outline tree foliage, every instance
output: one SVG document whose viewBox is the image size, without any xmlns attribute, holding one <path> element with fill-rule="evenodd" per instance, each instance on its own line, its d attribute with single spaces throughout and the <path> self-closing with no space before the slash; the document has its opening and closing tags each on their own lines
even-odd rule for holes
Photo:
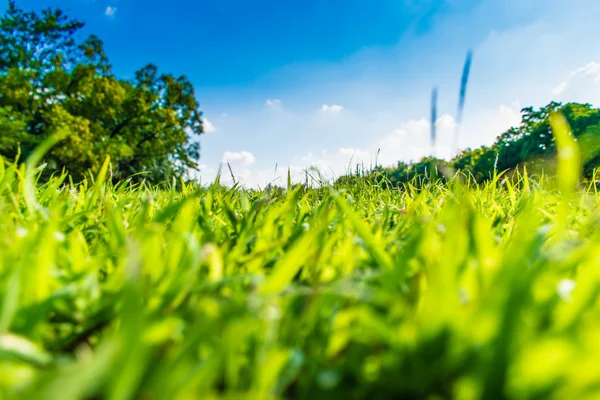
<svg viewBox="0 0 600 400">
<path fill-rule="evenodd" d="M 202 134 L 202 117 L 192 84 L 185 78 L 162 73 L 153 65 L 147 65 L 136 72 L 134 80 L 121 80 L 113 74 L 101 40 L 93 35 L 82 41 L 77 41 L 76 34 L 84 25 L 66 16 L 61 10 L 49 8 L 40 13 L 22 10 L 11 0 L 5 14 L 0 21 L 0 155 L 13 159 L 20 155 L 25 158 L 41 141 L 56 133 L 67 137 L 46 156 L 49 171 L 67 168 L 75 180 L 80 180 L 89 172 L 97 172 L 107 156 L 112 158 L 114 179 L 121 179 L 142 172 L 145 179 L 156 182 L 183 175 L 185 171 L 196 166 L 199 155 L 199 145 L 194 136 Z"/>
<path fill-rule="evenodd" d="M 522 120 L 520 125 L 511 128 L 500 135 L 492 146 L 485 146 L 475 149 L 466 149 L 449 161 L 427 157 L 416 163 L 399 162 L 397 166 L 392 168 L 377 168 L 369 174 L 369 179 L 397 186 L 411 181 L 417 177 L 422 180 L 428 178 L 443 179 L 450 174 L 444 173 L 440 174 L 440 170 L 465 173 L 479 183 L 491 179 L 496 171 L 514 171 L 524 167 L 531 173 L 551 173 L 554 169 L 553 161 L 555 157 L 556 149 L 550 125 L 550 116 L 554 113 L 562 113 L 569 124 L 573 135 L 583 151 L 584 177 L 588 179 L 593 177 L 594 170 L 600 167 L 600 110 L 587 104 L 552 102 L 536 111 L 533 107 L 522 108 Z"/>
</svg>

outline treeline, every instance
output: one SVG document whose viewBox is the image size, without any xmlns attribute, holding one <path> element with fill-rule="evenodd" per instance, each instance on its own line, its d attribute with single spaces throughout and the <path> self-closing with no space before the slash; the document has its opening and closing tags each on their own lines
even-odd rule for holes
<svg viewBox="0 0 600 400">
<path fill-rule="evenodd" d="M 550 104 L 537 110 L 531 107 L 522 109 L 522 120 L 519 126 L 511 128 L 500 135 L 492 146 L 485 146 L 475 149 L 466 149 L 449 161 L 442 160 L 432 157 L 427 157 L 418 162 L 412 163 L 399 162 L 395 167 L 384 168 L 379 166 L 365 174 L 357 174 L 340 178 L 342 181 L 363 178 L 385 185 L 398 186 L 411 182 L 421 182 L 425 180 L 439 179 L 443 180 L 460 173 L 479 183 L 491 179 L 495 172 L 507 171 L 508 174 L 526 168 L 529 174 L 552 174 L 555 169 L 555 160 L 556 148 L 550 125 L 550 114 L 561 112 L 569 123 L 572 134 L 581 147 L 584 179 L 593 178 L 594 170 L 600 167 L 600 110 L 589 104 L 550 102 Z"/>
<path fill-rule="evenodd" d="M 45 140 L 51 137 L 65 137 L 44 156 L 48 173 L 66 168 L 75 181 L 99 170 L 107 156 L 111 157 L 112 176 L 116 181 L 143 172 L 143 178 L 150 182 L 158 182 L 181 176 L 195 167 L 199 158 L 199 143 L 194 137 L 202 133 L 202 118 L 192 84 L 185 78 L 162 73 L 152 64 L 138 70 L 132 80 L 118 79 L 111 71 L 111 65 L 103 49 L 102 41 L 93 35 L 82 41 L 77 39 L 84 24 L 68 17 L 59 9 L 46 9 L 38 13 L 21 9 L 11 0 L 5 13 L 0 20 L 0 155 L 12 160 L 25 158 Z"/>
</svg>

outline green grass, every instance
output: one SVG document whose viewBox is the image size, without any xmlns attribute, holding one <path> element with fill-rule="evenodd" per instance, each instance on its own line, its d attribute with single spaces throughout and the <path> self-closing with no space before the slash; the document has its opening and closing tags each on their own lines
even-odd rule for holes
<svg viewBox="0 0 600 400">
<path fill-rule="evenodd" d="M 261 191 L 222 188 L 217 182 L 206 188 L 107 184 L 108 163 L 96 180 L 73 186 L 64 175 L 36 185 L 35 157 L 25 168 L 0 161 L 0 398 L 34 399 L 245 399 L 289 398 L 308 399 L 481 399 L 591 399 L 600 397 L 600 301 L 600 201 L 595 186 L 576 188 L 577 168 L 563 151 L 558 182 L 545 178 L 503 180 L 501 176 L 480 187 L 461 181 L 395 190 L 379 188 L 361 181 L 336 187 L 272 189 Z M 564 134 L 562 147 L 572 145 Z"/>
</svg>

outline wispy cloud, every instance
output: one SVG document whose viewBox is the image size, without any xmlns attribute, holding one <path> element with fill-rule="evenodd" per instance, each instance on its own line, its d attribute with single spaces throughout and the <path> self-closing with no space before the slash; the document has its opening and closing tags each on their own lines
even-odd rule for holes
<svg viewBox="0 0 600 400">
<path fill-rule="evenodd" d="M 243 144 L 251 147 L 239 152 L 226 151 L 222 156 L 220 162 L 231 164 L 237 182 L 249 187 L 262 187 L 271 182 L 280 185 L 285 185 L 288 168 L 293 182 L 303 182 L 307 177 L 320 175 L 310 169 L 316 168 L 324 180 L 334 179 L 358 167 L 368 169 L 377 165 L 393 166 L 399 161 L 417 161 L 433 152 L 429 141 L 430 121 L 426 118 L 415 118 L 383 124 L 363 115 L 356 115 L 349 111 L 339 115 L 335 122 L 306 113 L 289 109 L 287 114 L 268 117 L 267 121 L 258 119 L 250 120 L 263 130 L 279 128 L 270 128 L 273 119 L 283 119 L 281 126 L 287 127 L 285 138 L 271 145 L 279 150 L 273 154 L 260 154 L 261 146 L 252 147 L 252 143 Z M 463 127 L 462 146 L 476 147 L 483 143 L 490 144 L 497 135 L 520 122 L 520 102 L 513 102 L 501 106 L 483 110 L 474 115 L 470 114 Z M 453 134 L 456 127 L 456 120 L 450 114 L 442 114 L 437 120 L 438 139 L 434 152 L 436 156 L 447 159 L 453 156 L 452 146 Z M 318 132 L 324 140 L 310 150 L 303 148 L 295 154 L 282 155 L 286 148 L 298 146 L 293 137 L 301 137 L 303 132 Z M 343 137 L 344 133 L 353 131 L 370 132 L 369 138 L 361 142 L 353 140 L 327 140 L 331 136 Z M 217 162 L 212 170 L 207 169 L 202 175 L 205 180 L 214 178 Z M 212 135 L 205 140 L 224 140 L 224 146 L 230 145 L 226 141 L 226 136 Z M 233 184 L 229 173 L 221 175 L 221 182 L 228 185 Z"/>
<path fill-rule="evenodd" d="M 203 118 L 202 120 L 203 124 L 204 133 L 214 133 L 218 130 L 217 129 L 214 124 L 210 122 L 207 118 Z"/>
<path fill-rule="evenodd" d="M 223 153 L 232 143 L 256 156 L 256 162 L 249 167 L 233 167 L 237 179 L 250 186 L 262 185 L 277 178 L 279 184 L 285 184 L 288 165 L 294 180 L 304 180 L 304 168 L 314 164 L 324 172 L 345 173 L 351 160 L 354 165 L 363 161 L 367 168 L 377 158 L 379 165 L 392 166 L 398 161 L 415 160 L 432 152 L 430 142 L 429 93 L 433 84 L 440 86 L 439 116 L 449 113 L 455 117 L 460 68 L 467 47 L 474 47 L 476 64 L 471 74 L 458 148 L 475 148 L 483 144 L 490 145 L 498 135 L 521 120 L 521 108 L 527 106 L 541 107 L 551 100 L 589 102 L 600 106 L 600 82 L 595 64 L 589 64 L 591 53 L 600 54 L 600 43 L 577 40 L 582 37 L 593 37 L 599 27 L 592 11 L 600 11 L 600 2 L 577 0 L 572 5 L 560 0 L 522 2 L 517 0 L 483 0 L 467 12 L 444 18 L 423 36 L 402 38 L 397 46 L 362 51 L 339 62 L 292 66 L 265 83 L 244 86 L 251 105 L 240 104 L 238 92 L 218 106 L 231 112 L 229 119 L 217 119 L 220 135 L 206 135 L 203 139 L 203 162 L 216 168 Z M 438 119 L 436 156 L 451 156 L 455 120 L 449 116 Z M 286 98 L 285 105 L 273 97 Z M 490 23 L 497 18 L 503 19 L 503 23 Z M 497 8 L 505 2 L 512 6 Z M 498 8 L 505 11 L 498 16 Z"/>
<path fill-rule="evenodd" d="M 270 107 L 282 104 L 280 99 L 267 99 L 266 101 L 266 105 Z"/>
<path fill-rule="evenodd" d="M 321 111 L 328 113 L 338 113 L 344 110 L 344 107 L 340 105 L 334 104 L 329 105 L 325 104 L 323 104 L 321 108 Z"/>
<path fill-rule="evenodd" d="M 565 81 L 563 82 L 562 82 L 558 85 L 552 90 L 552 94 L 558 96 L 562 94 L 567 88 L 568 87 L 568 83 L 569 82 Z"/>
<path fill-rule="evenodd" d="M 566 81 L 563 81 L 552 90 L 552 94 L 555 96 L 560 96 L 564 94 L 568 91 L 571 92 L 575 91 L 584 92 L 589 92 L 594 91 L 593 87 L 600 83 L 600 62 L 591 62 L 586 65 L 573 71 L 569 76 Z"/>
<path fill-rule="evenodd" d="M 246 151 L 234 152 L 227 151 L 223 154 L 222 161 L 224 163 L 228 163 L 232 165 L 235 165 L 243 167 L 247 167 L 255 163 L 255 159 L 254 155 L 250 152 Z"/>
<path fill-rule="evenodd" d="M 107 7 L 105 11 L 105 14 L 106 16 L 111 18 L 115 17 L 117 10 L 117 8 L 116 7 L 108 6 Z"/>
</svg>

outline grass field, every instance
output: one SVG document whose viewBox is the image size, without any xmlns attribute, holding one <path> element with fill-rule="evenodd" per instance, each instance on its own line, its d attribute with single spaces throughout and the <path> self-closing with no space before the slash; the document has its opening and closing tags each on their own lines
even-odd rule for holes
<svg viewBox="0 0 600 400">
<path fill-rule="evenodd" d="M 65 175 L 37 185 L 34 156 L 26 168 L 0 162 L 0 398 L 88 399 L 261 399 L 272 398 L 327 399 L 397 398 L 410 399 L 587 399 L 600 398 L 600 308 L 600 222 L 599 199 L 595 186 L 575 186 L 577 166 L 559 151 L 559 177 L 531 179 L 525 174 L 507 181 L 500 173 L 490 182 L 478 187 L 458 178 L 444 185 L 432 183 L 422 188 L 383 189 L 363 182 L 320 188 L 293 187 L 260 191 L 222 188 L 217 182 L 206 188 L 108 184 L 107 165 L 95 180 L 72 186 Z"/>
</svg>

